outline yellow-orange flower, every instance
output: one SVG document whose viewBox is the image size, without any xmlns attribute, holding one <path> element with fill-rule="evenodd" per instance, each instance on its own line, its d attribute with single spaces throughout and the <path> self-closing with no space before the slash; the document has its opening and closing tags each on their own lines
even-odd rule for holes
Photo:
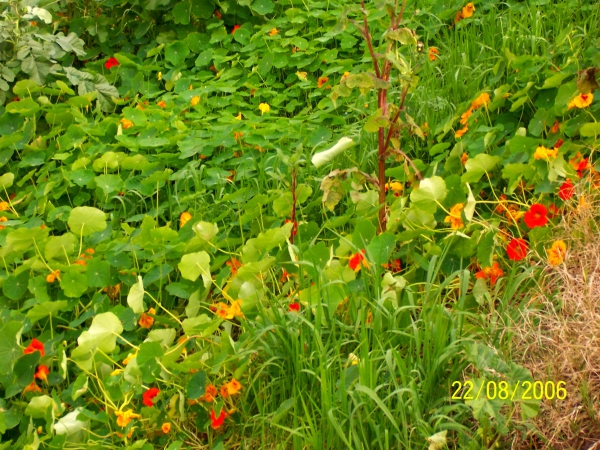
<svg viewBox="0 0 600 450">
<path fill-rule="evenodd" d="M 228 383 L 224 384 L 221 389 L 221 393 L 222 395 L 225 390 L 227 393 L 227 395 L 223 397 L 227 398 L 228 396 L 237 394 L 242 388 L 242 385 L 235 378 L 231 378 L 233 379 Z"/>
<path fill-rule="evenodd" d="M 200 101 L 200 97 L 199 96 L 195 96 L 191 99 L 190 103 L 192 107 L 196 106 Z"/>
<path fill-rule="evenodd" d="M 279 30 L 278 32 L 277 28 L 274 28 L 270 30 L 269 34 L 271 37 L 276 35 L 279 34 Z"/>
<path fill-rule="evenodd" d="M 385 188 L 386 192 L 389 190 L 393 191 L 394 195 L 398 197 L 403 190 L 403 186 L 400 182 L 396 181 L 392 182 L 390 182 L 386 184 Z"/>
<path fill-rule="evenodd" d="M 171 424 L 168 422 L 166 422 L 162 424 L 161 428 L 162 432 L 166 434 L 170 432 L 171 430 Z"/>
<path fill-rule="evenodd" d="M 9 209 L 9 203 L 4 201 L 3 201 L 1 202 L 0 203 L 0 211 L 5 211 Z"/>
<path fill-rule="evenodd" d="M 431 61 L 435 61 L 438 59 L 437 55 L 439 54 L 439 50 L 435 47 L 430 47 L 429 50 L 428 54 L 429 58 Z"/>
<path fill-rule="evenodd" d="M 547 249 L 547 253 L 548 259 L 549 264 L 553 266 L 557 266 L 561 264 L 564 260 L 566 253 L 566 245 L 564 241 L 558 240 L 552 244 L 551 248 Z"/>
<path fill-rule="evenodd" d="M 301 81 L 308 81 L 307 74 L 307 72 L 297 71 L 296 74 Z"/>
<path fill-rule="evenodd" d="M 218 390 L 217 389 L 214 385 L 210 384 L 206 386 L 205 394 L 199 398 L 200 401 L 209 402 L 207 403 L 213 402 L 218 394 Z"/>
<path fill-rule="evenodd" d="M 154 318 L 150 316 L 150 314 L 155 316 L 156 312 L 154 308 L 150 308 L 147 313 L 143 312 L 140 317 L 139 322 L 140 327 L 144 328 L 149 329 L 151 328 L 154 322 Z"/>
<path fill-rule="evenodd" d="M 464 166 L 468 160 L 468 156 L 469 157 L 467 153 L 466 152 L 463 152 L 462 156 L 461 154 L 461 162 Z"/>
<path fill-rule="evenodd" d="M 90 248 L 89 248 L 85 250 L 85 253 L 90 254 L 90 255 L 95 253 L 94 249 Z"/>
<path fill-rule="evenodd" d="M 40 387 L 34 382 L 36 381 L 32 381 L 31 383 L 24 388 L 23 393 L 30 392 L 37 393 L 41 393 L 42 391 Z"/>
<path fill-rule="evenodd" d="M 517 223 L 520 219 L 525 213 L 524 211 L 520 211 L 518 205 L 514 204 L 510 204 L 506 209 L 505 211 L 505 215 L 507 219 L 515 223 Z"/>
<path fill-rule="evenodd" d="M 238 116 L 235 117 L 236 120 L 240 120 L 241 122 L 242 118 L 242 114 L 241 111 L 238 115 Z"/>
<path fill-rule="evenodd" d="M 127 357 L 123 360 L 123 365 L 127 365 L 131 360 L 137 357 L 138 351 L 137 349 L 135 352 L 136 353 L 129 353 Z"/>
<path fill-rule="evenodd" d="M 129 424 L 132 419 L 138 418 L 142 417 L 140 415 L 136 414 L 131 410 L 123 411 L 117 410 L 116 409 L 115 414 L 117 417 L 117 423 L 120 427 L 124 428 L 125 427 Z"/>
<path fill-rule="evenodd" d="M 536 160 L 540 160 L 542 159 L 547 160 L 556 158 L 558 156 L 559 148 L 549 149 L 543 146 L 538 146 L 533 156 Z"/>
<path fill-rule="evenodd" d="M 134 124 L 131 120 L 124 118 L 123 117 L 120 121 L 120 122 L 125 130 L 134 126 Z"/>
<path fill-rule="evenodd" d="M 162 80 L 162 72 L 159 71 L 157 74 L 157 80 L 160 81 Z"/>
<path fill-rule="evenodd" d="M 0 222 L 5 222 L 9 220 L 5 217 L 0 217 Z M 5 228 L 4 226 L 0 226 L 0 230 L 4 229 Z"/>
<path fill-rule="evenodd" d="M 568 105 L 568 109 L 577 108 L 583 108 L 587 107 L 592 103 L 593 99 L 593 95 L 594 94 L 591 93 L 587 94 L 580 94 L 572 100 L 570 101 Z"/>
<path fill-rule="evenodd" d="M 60 270 L 56 270 L 52 273 L 48 275 L 47 274 L 46 280 L 48 283 L 52 283 L 57 279 L 61 280 L 60 279 L 59 274 L 60 276 Z"/>
<path fill-rule="evenodd" d="M 444 221 L 446 223 L 450 223 L 453 230 L 456 230 L 463 227 L 464 225 L 461 217 L 461 213 L 464 207 L 464 203 L 459 203 L 455 205 L 450 209 L 450 215 L 447 216 Z"/>
<path fill-rule="evenodd" d="M 460 123 L 463 125 L 466 125 L 469 117 L 472 115 L 473 109 L 471 106 L 466 112 L 461 115 Z"/>
<path fill-rule="evenodd" d="M 466 6 L 462 8 L 462 17 L 465 18 L 469 18 L 473 16 L 473 12 L 477 10 L 476 9 L 473 3 L 469 2 Z"/>
<path fill-rule="evenodd" d="M 329 78 L 325 76 L 318 78 L 318 88 L 321 88 L 324 84 L 328 82 Z"/>
<path fill-rule="evenodd" d="M 465 134 L 468 132 L 468 125 L 465 125 L 463 128 L 455 132 L 455 138 L 460 138 Z"/>
<path fill-rule="evenodd" d="M 267 103 L 260 103 L 258 108 L 261 112 L 261 114 L 263 114 L 270 111 L 270 105 Z"/>
<path fill-rule="evenodd" d="M 234 139 L 236 140 L 240 140 L 243 136 L 243 132 L 234 132 Z"/>
<path fill-rule="evenodd" d="M 162 100 L 157 103 L 157 104 L 160 108 L 164 109 L 166 106 L 166 102 L 163 100 Z"/>
<path fill-rule="evenodd" d="M 590 205 L 586 200 L 585 197 L 585 195 L 581 195 L 581 196 L 579 199 L 578 205 L 577 208 L 577 212 L 580 214 L 584 212 L 584 210 L 589 209 Z"/>
<path fill-rule="evenodd" d="M 471 107 L 474 110 L 476 110 L 483 106 L 485 106 L 490 102 L 490 98 L 489 94 L 485 93 L 481 93 L 479 97 L 472 102 Z"/>
<path fill-rule="evenodd" d="M 192 219 L 192 215 L 188 212 L 183 212 L 180 216 L 180 228 L 183 228 L 186 223 L 190 220 Z"/>
</svg>

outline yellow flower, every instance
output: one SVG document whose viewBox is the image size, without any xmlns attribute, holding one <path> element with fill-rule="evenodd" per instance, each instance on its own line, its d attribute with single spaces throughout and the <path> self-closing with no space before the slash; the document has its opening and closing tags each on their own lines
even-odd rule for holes
<svg viewBox="0 0 600 450">
<path fill-rule="evenodd" d="M 466 5 L 466 6 L 462 8 L 462 17 L 464 18 L 468 18 L 473 16 L 473 12 L 477 10 L 476 9 L 474 5 L 471 2 Z"/>
<path fill-rule="evenodd" d="M 561 264 L 564 260 L 566 252 L 566 245 L 564 241 L 558 240 L 553 243 L 550 249 L 547 249 L 548 260 L 549 264 L 553 266 L 557 266 Z"/>
<path fill-rule="evenodd" d="M 580 199 L 579 197 L 579 202 L 577 207 L 577 211 L 579 214 L 584 213 L 582 212 L 590 207 L 590 204 L 586 201 L 585 196 L 586 195 L 581 195 Z"/>
<path fill-rule="evenodd" d="M 242 118 L 242 114 L 241 111 L 238 115 L 238 116 L 235 117 L 236 120 L 240 120 L 241 122 Z"/>
<path fill-rule="evenodd" d="M 234 300 L 228 310 L 227 319 L 231 319 L 235 317 L 244 317 L 244 315 L 241 309 L 241 304 L 242 300 Z"/>
<path fill-rule="evenodd" d="M 348 361 L 350 364 L 351 365 L 358 365 L 360 361 L 359 357 L 357 357 L 354 353 L 350 353 L 348 357 Z"/>
<path fill-rule="evenodd" d="M 134 126 L 134 124 L 131 120 L 124 118 L 123 117 L 120 121 L 120 123 L 122 123 L 124 129 L 126 129 L 130 128 Z"/>
<path fill-rule="evenodd" d="M 0 211 L 5 211 L 9 209 L 9 203 L 4 201 L 3 201 L 1 202 L 0 203 Z"/>
<path fill-rule="evenodd" d="M 461 213 L 464 207 L 464 203 L 459 203 L 455 205 L 450 209 L 450 215 L 445 218 L 444 223 L 450 223 L 453 230 L 456 230 L 463 227 L 464 225 L 461 217 Z"/>
<path fill-rule="evenodd" d="M 403 191 L 403 186 L 400 182 L 394 181 L 396 182 L 391 182 L 386 184 L 386 190 L 388 190 L 390 189 L 395 192 L 399 192 Z"/>
<path fill-rule="evenodd" d="M 270 36 L 274 36 L 280 33 L 279 32 L 277 29 L 278 28 L 274 28 L 270 30 L 269 34 Z"/>
<path fill-rule="evenodd" d="M 455 132 L 455 138 L 461 138 L 467 131 L 468 133 L 468 127 L 466 124 L 463 128 Z"/>
<path fill-rule="evenodd" d="M 200 97 L 198 96 L 193 96 L 190 103 L 192 107 L 196 106 L 200 101 Z"/>
<path fill-rule="evenodd" d="M 166 422 L 162 424 L 161 429 L 165 434 L 169 433 L 171 429 L 171 424 L 168 422 Z"/>
<path fill-rule="evenodd" d="M 190 220 L 192 219 L 192 215 L 188 212 L 183 212 L 180 216 L 180 228 L 183 228 L 186 223 Z"/>
<path fill-rule="evenodd" d="M 159 71 L 157 75 L 157 78 L 159 81 L 162 80 L 162 72 Z"/>
<path fill-rule="evenodd" d="M 138 351 L 137 349 L 135 352 L 136 353 L 129 353 L 127 357 L 123 360 L 123 365 L 127 365 L 130 361 L 136 357 L 137 357 Z"/>
<path fill-rule="evenodd" d="M 238 394 L 237 393 L 242 389 L 242 386 L 234 377 L 230 382 L 225 384 L 221 389 L 222 393 L 226 390 L 228 395 L 226 396 Z"/>
<path fill-rule="evenodd" d="M 587 94 L 580 94 L 572 100 L 570 101 L 568 105 L 568 109 L 571 109 L 575 107 L 578 108 L 584 108 L 588 106 L 592 103 L 593 99 L 593 95 L 594 94 L 591 93 Z"/>
<path fill-rule="evenodd" d="M 118 410 L 114 412 L 117 417 L 117 424 L 121 427 L 123 428 L 127 426 L 132 419 L 138 418 L 142 417 L 140 415 L 136 414 L 131 410 L 123 411 Z"/>
<path fill-rule="evenodd" d="M 267 103 L 263 103 L 259 104 L 259 107 L 258 107 L 262 114 L 263 114 L 270 111 L 270 105 Z"/>
<path fill-rule="evenodd" d="M 559 149 L 555 148 L 553 149 L 549 149 L 543 146 L 538 146 L 533 156 L 537 160 L 545 159 L 546 160 L 553 159 L 557 157 Z"/>
<path fill-rule="evenodd" d="M 483 106 L 485 106 L 490 102 L 490 98 L 489 94 L 485 93 L 482 93 L 479 97 L 472 102 L 471 107 L 474 110 L 476 110 Z"/>
<path fill-rule="evenodd" d="M 307 74 L 307 72 L 305 72 L 297 71 L 296 74 L 301 81 L 308 81 Z"/>
<path fill-rule="evenodd" d="M 111 372 L 110 376 L 114 376 L 118 375 L 124 371 L 124 369 L 117 369 L 112 372 Z"/>
</svg>

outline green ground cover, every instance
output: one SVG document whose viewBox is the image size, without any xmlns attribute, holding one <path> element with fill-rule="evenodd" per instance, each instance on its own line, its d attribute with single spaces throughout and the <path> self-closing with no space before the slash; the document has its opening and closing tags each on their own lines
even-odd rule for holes
<svg viewBox="0 0 600 450">
<path fill-rule="evenodd" d="M 590 1 L 406 1 L 336 1 L 210 0 L 126 2 L 1 2 L 0 37 L 0 280 L 0 449 L 59 449 L 248 448 L 473 449 L 509 446 L 510 437 L 531 438 L 541 400 L 514 398 L 515 385 L 533 380 L 530 372 L 512 358 L 510 324 L 517 323 L 544 266 L 561 264 L 565 251 L 552 233 L 573 194 L 583 210 L 586 199 L 574 185 L 598 186 L 599 167 L 594 165 L 599 133 L 600 4 Z M 452 383 L 472 379 L 474 393 L 490 381 L 506 383 L 496 398 L 463 399 Z"/>
</svg>

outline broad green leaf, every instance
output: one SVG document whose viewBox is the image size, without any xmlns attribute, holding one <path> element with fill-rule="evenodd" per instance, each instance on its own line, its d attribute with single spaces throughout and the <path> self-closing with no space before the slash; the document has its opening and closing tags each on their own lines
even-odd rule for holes
<svg viewBox="0 0 600 450">
<path fill-rule="evenodd" d="M 588 123 L 582 126 L 579 131 L 580 135 L 584 137 L 595 137 L 600 136 L 600 122 L 596 122 L 594 123 Z"/>
<path fill-rule="evenodd" d="M 15 177 L 13 173 L 8 172 L 0 176 L 0 190 L 2 190 L 11 186 L 12 186 Z"/>
<path fill-rule="evenodd" d="M 25 410 L 24 414 L 33 417 L 31 418 L 40 419 L 45 418 L 46 410 L 53 405 L 53 398 L 47 395 L 40 395 L 42 396 L 37 396 L 31 399 Z"/>
<path fill-rule="evenodd" d="M 82 296 L 87 290 L 88 286 L 87 278 L 85 274 L 79 273 L 74 271 L 70 271 L 61 276 L 60 286 L 63 290 L 65 295 L 70 298 L 78 298 Z"/>
<path fill-rule="evenodd" d="M 103 261 L 97 258 L 94 258 L 87 262 L 86 276 L 87 274 L 88 286 L 97 288 L 104 287 L 108 286 L 110 281 L 110 265 L 105 261 Z"/>
<path fill-rule="evenodd" d="M 431 213 L 435 212 L 437 206 L 437 202 L 441 202 L 447 194 L 446 184 L 443 178 L 435 176 L 420 181 L 419 186 L 411 192 L 410 199 L 418 208 Z"/>
<path fill-rule="evenodd" d="M 317 168 L 318 168 L 333 160 L 334 158 L 350 148 L 355 145 L 354 141 L 351 139 L 346 137 L 342 137 L 335 145 L 327 150 L 314 154 L 311 160 L 312 164 Z"/>
<path fill-rule="evenodd" d="M 7 278 L 5 280 L 2 287 L 4 295 L 9 298 L 13 300 L 18 300 L 27 291 L 29 278 L 29 271 L 24 271 L 16 275 L 12 274 Z"/>
<path fill-rule="evenodd" d="M 60 236 L 53 236 L 49 237 L 45 247 L 44 253 L 46 260 L 55 259 L 66 261 L 67 259 L 75 250 L 76 245 L 78 245 L 78 241 L 73 233 L 68 232 Z"/>
<path fill-rule="evenodd" d="M 206 222 L 202 221 L 194 225 L 193 229 L 197 236 L 208 242 L 215 237 L 218 233 L 218 228 L 217 224 Z"/>
<path fill-rule="evenodd" d="M 178 265 L 178 267 L 181 272 L 183 278 L 193 281 L 196 281 L 201 274 L 205 284 L 209 284 L 212 280 L 210 270 L 210 257 L 208 253 L 204 251 L 200 252 L 187 254 L 182 257 L 181 261 Z"/>
<path fill-rule="evenodd" d="M 121 323 L 117 316 L 111 312 L 105 312 L 95 316 L 89 329 L 84 331 L 79 337 L 77 341 L 80 346 L 88 350 L 94 351 L 98 349 L 106 353 L 112 352 L 116 345 L 116 338 L 124 331 Z"/>
<path fill-rule="evenodd" d="M 68 220 L 68 224 L 72 232 L 78 235 L 87 236 L 96 232 L 102 231 L 107 227 L 106 218 L 106 214 L 97 208 L 84 206 L 86 207 L 75 207 L 71 212 Z"/>
<path fill-rule="evenodd" d="M 59 300 L 57 301 L 49 301 L 39 304 L 35 305 L 32 309 L 28 311 L 27 316 L 30 320 L 32 324 L 34 324 L 41 319 L 47 316 L 55 316 L 59 315 L 59 312 L 64 311 L 64 309 L 69 303 L 65 300 Z"/>
<path fill-rule="evenodd" d="M 485 173 L 489 173 L 501 160 L 498 156 L 492 156 L 482 153 L 474 157 L 468 159 L 465 165 L 466 173 L 462 175 L 461 180 L 465 183 L 477 183 Z"/>
<path fill-rule="evenodd" d="M 175 66 L 178 66 L 184 63 L 185 59 L 189 55 L 190 51 L 186 43 L 182 41 L 176 41 L 166 46 L 165 52 L 165 59 Z"/>
<path fill-rule="evenodd" d="M 34 241 L 39 243 L 48 236 L 48 228 L 42 229 L 40 226 L 32 229 L 20 228 L 7 235 L 6 240 L 7 245 L 14 251 L 22 251 L 32 249 L 34 248 Z"/>
<path fill-rule="evenodd" d="M 143 300 L 144 296 L 144 287 L 142 277 L 138 275 L 138 279 L 137 283 L 132 286 L 127 297 L 127 302 L 129 306 L 135 314 L 140 314 L 145 311 L 145 308 Z"/>
<path fill-rule="evenodd" d="M 273 1 L 271 0 L 254 0 L 251 7 L 253 11 L 257 12 L 258 14 L 263 15 L 269 14 L 273 12 L 275 5 Z"/>
<path fill-rule="evenodd" d="M 392 253 L 396 245 L 396 240 L 395 236 L 389 233 L 383 233 L 373 238 L 371 242 L 367 247 L 367 252 L 371 261 L 378 266 L 382 264 L 388 263 Z"/>
<path fill-rule="evenodd" d="M 0 360 L 3 364 L 0 364 L 0 374 L 6 374 L 11 372 L 14 361 L 22 354 L 22 350 L 17 341 L 23 327 L 23 323 L 18 321 L 12 321 L 1 325 L 0 326 Z"/>
</svg>

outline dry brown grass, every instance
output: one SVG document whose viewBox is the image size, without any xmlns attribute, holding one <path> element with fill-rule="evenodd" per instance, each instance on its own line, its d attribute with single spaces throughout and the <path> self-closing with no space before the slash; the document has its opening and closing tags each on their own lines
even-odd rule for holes
<svg viewBox="0 0 600 450">
<path fill-rule="evenodd" d="M 585 198 L 590 206 L 578 209 L 578 196 L 574 197 L 567 206 L 561 223 L 554 231 L 554 239 L 562 239 L 567 245 L 567 253 L 564 263 L 556 267 L 547 265 L 540 282 L 541 290 L 533 295 L 523 315 L 523 323 L 517 327 L 515 362 L 520 363 L 530 369 L 535 380 L 565 381 L 568 395 L 566 400 L 560 401 L 545 400 L 535 421 L 536 431 L 524 436 L 513 436 L 512 447 L 516 449 L 600 450 L 600 195 L 586 191 Z M 547 255 L 539 255 L 544 261 Z"/>
</svg>

